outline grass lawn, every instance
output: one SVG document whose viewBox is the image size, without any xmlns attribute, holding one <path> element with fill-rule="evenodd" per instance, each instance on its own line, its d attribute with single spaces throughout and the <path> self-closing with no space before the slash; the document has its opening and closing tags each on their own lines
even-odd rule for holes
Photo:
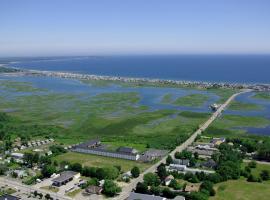
<svg viewBox="0 0 270 200">
<path fill-rule="evenodd" d="M 41 187 L 40 189 L 49 190 L 47 191 L 55 192 L 55 193 L 59 191 L 60 190 L 56 187 L 48 186 L 43 186 L 45 187 Z"/>
<path fill-rule="evenodd" d="M 266 164 L 257 163 L 256 168 L 252 168 L 251 171 L 251 172 L 254 176 L 259 177 L 260 174 L 262 170 L 268 170 L 270 173 L 270 165 Z M 245 166 L 248 166 L 248 163 L 247 162 L 243 162 L 241 167 L 244 169 Z"/>
<path fill-rule="evenodd" d="M 210 200 L 250 200 L 254 199 L 261 200 L 269 200 L 270 194 L 270 181 L 261 183 L 251 183 L 246 181 L 246 180 L 242 178 L 238 180 L 233 180 L 222 183 L 215 185 L 215 187 L 217 191 L 216 196 L 210 198 Z"/>
<path fill-rule="evenodd" d="M 73 152 L 69 152 L 55 157 L 54 160 L 56 160 L 60 163 L 62 161 L 68 161 L 73 163 L 77 162 L 80 163 L 85 166 L 99 167 L 103 167 L 114 166 L 120 165 L 123 171 L 128 171 L 135 166 L 139 167 L 141 171 L 143 171 L 149 167 L 151 166 L 151 164 L 141 163 L 133 161 L 121 159 L 106 157 L 79 153 Z"/>
<path fill-rule="evenodd" d="M 68 196 L 73 198 L 74 197 L 82 191 L 82 189 L 77 189 L 73 191 L 66 194 Z"/>
</svg>

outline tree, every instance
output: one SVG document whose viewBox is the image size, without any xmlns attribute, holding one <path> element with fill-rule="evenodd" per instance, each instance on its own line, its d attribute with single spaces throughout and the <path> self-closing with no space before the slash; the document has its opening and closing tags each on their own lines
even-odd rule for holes
<svg viewBox="0 0 270 200">
<path fill-rule="evenodd" d="M 113 167 L 106 167 L 102 169 L 104 169 L 105 177 L 103 178 L 113 180 L 117 178 L 119 175 L 119 170 L 117 168 Z"/>
<path fill-rule="evenodd" d="M 164 197 L 171 199 L 172 199 L 177 195 L 168 188 L 164 188 L 162 192 Z"/>
<path fill-rule="evenodd" d="M 9 168 L 5 165 L 3 164 L 0 164 L 0 175 L 4 175 L 5 173 L 8 169 Z"/>
<path fill-rule="evenodd" d="M 161 180 L 164 180 L 167 176 L 168 175 L 166 169 L 165 165 L 164 164 L 160 164 L 157 168 L 157 174 Z"/>
<path fill-rule="evenodd" d="M 161 190 L 162 189 L 158 186 L 151 186 L 150 190 L 151 194 L 158 196 L 160 196 Z"/>
<path fill-rule="evenodd" d="M 106 173 L 103 168 L 98 168 L 96 171 L 96 177 L 100 180 L 104 179 L 106 175 Z"/>
<path fill-rule="evenodd" d="M 261 179 L 265 181 L 270 180 L 270 174 L 268 170 L 262 170 L 260 174 Z"/>
<path fill-rule="evenodd" d="M 148 192 L 148 187 L 146 183 L 138 182 L 136 186 L 135 192 L 138 193 L 147 194 Z"/>
<path fill-rule="evenodd" d="M 166 159 L 166 165 L 169 165 L 173 163 L 173 160 L 171 156 L 169 154 L 168 157 Z"/>
<path fill-rule="evenodd" d="M 181 185 L 174 179 L 172 180 L 171 181 L 169 185 L 169 187 L 173 188 L 175 190 L 180 190 L 181 189 Z"/>
<path fill-rule="evenodd" d="M 93 167 L 86 167 L 88 166 L 84 167 L 82 171 L 82 175 L 88 177 L 97 177 L 96 172 L 97 172 L 97 168 Z"/>
<path fill-rule="evenodd" d="M 132 168 L 131 171 L 132 177 L 136 178 L 139 177 L 140 173 L 140 169 L 136 166 Z"/>
<path fill-rule="evenodd" d="M 204 181 L 200 186 L 200 191 L 206 190 L 206 192 L 207 190 L 210 196 L 214 196 L 215 195 L 215 191 L 213 187 L 213 183 L 209 181 Z"/>
<path fill-rule="evenodd" d="M 194 157 L 197 161 L 199 159 L 199 155 L 198 152 L 196 152 L 194 153 Z"/>
<path fill-rule="evenodd" d="M 255 161 L 252 161 L 248 163 L 248 167 L 252 168 L 256 168 L 257 164 Z"/>
<path fill-rule="evenodd" d="M 70 169 L 77 172 L 82 172 L 82 165 L 79 163 L 73 163 L 75 164 L 71 164 Z"/>
<path fill-rule="evenodd" d="M 114 196 L 120 192 L 121 192 L 121 188 L 116 185 L 112 180 L 105 180 L 103 187 L 103 192 L 102 190 L 103 194 L 104 194 L 109 197 L 113 197 Z"/>
<path fill-rule="evenodd" d="M 46 165 L 42 168 L 41 172 L 44 177 L 50 177 L 54 172 L 55 174 L 56 170 L 55 166 L 50 165 Z"/>
<path fill-rule="evenodd" d="M 156 174 L 152 173 L 149 173 L 145 174 L 143 179 L 146 185 L 151 186 L 156 186 L 160 185 L 160 181 L 161 182 L 159 178 Z"/>
<path fill-rule="evenodd" d="M 50 194 L 46 194 L 45 197 L 45 199 L 50 200 L 48 199 L 52 199 L 51 198 Z"/>
</svg>

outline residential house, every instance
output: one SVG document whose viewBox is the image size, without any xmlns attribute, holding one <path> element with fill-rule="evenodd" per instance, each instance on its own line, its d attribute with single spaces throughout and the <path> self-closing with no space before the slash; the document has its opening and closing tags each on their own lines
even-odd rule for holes
<svg viewBox="0 0 270 200">
<path fill-rule="evenodd" d="M 164 180 L 165 185 L 168 186 L 174 178 L 172 175 L 168 175 L 170 176 L 167 176 Z"/>
</svg>

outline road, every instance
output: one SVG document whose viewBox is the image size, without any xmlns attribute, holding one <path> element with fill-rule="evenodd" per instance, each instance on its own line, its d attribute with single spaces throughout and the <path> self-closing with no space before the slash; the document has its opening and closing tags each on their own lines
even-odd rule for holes
<svg viewBox="0 0 270 200">
<path fill-rule="evenodd" d="M 45 196 L 47 194 L 51 194 L 49 195 L 55 199 L 64 200 L 71 200 L 71 198 L 61 195 L 59 195 L 55 193 L 49 191 L 36 188 L 35 188 L 32 186 L 25 185 L 17 181 L 11 180 L 5 177 L 0 177 L 0 185 L 7 185 L 12 188 L 15 188 L 16 190 L 20 190 L 20 193 L 30 194 L 32 192 L 36 191 L 43 194 Z"/>
<path fill-rule="evenodd" d="M 181 152 L 194 142 L 197 136 L 199 135 L 211 125 L 211 124 L 234 99 L 237 96 L 243 93 L 249 92 L 252 90 L 244 90 L 244 91 L 234 94 L 223 104 L 217 109 L 205 123 L 201 125 L 199 129 L 194 132 L 186 141 L 179 146 L 174 149 L 169 155 L 173 157 L 176 152 Z M 128 197 L 130 193 L 136 186 L 138 182 L 142 182 L 143 180 L 143 176 L 148 173 L 151 172 L 155 172 L 158 166 L 162 163 L 166 163 L 166 157 L 168 156 L 166 156 L 163 158 L 158 162 L 153 165 L 142 173 L 138 178 L 134 179 L 131 180 L 130 184 L 123 188 L 122 189 L 122 193 L 121 191 L 120 195 L 112 199 L 119 200 L 124 200 Z"/>
</svg>

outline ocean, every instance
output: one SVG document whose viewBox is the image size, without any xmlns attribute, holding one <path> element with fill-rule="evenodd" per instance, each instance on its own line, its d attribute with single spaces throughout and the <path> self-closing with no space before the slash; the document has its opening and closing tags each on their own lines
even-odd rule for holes
<svg viewBox="0 0 270 200">
<path fill-rule="evenodd" d="M 149 56 L 113 56 L 79 57 L 47 58 L 30 58 L 21 60 L 18 62 L 12 63 L 11 66 L 20 68 L 41 70 L 73 72 L 86 74 L 103 75 L 114 76 L 133 77 L 156 78 L 160 79 L 183 80 L 199 81 L 218 82 L 243 83 L 270 83 L 270 55 L 173 55 Z M 19 59 L 14 59 L 11 61 L 16 61 Z"/>
</svg>

